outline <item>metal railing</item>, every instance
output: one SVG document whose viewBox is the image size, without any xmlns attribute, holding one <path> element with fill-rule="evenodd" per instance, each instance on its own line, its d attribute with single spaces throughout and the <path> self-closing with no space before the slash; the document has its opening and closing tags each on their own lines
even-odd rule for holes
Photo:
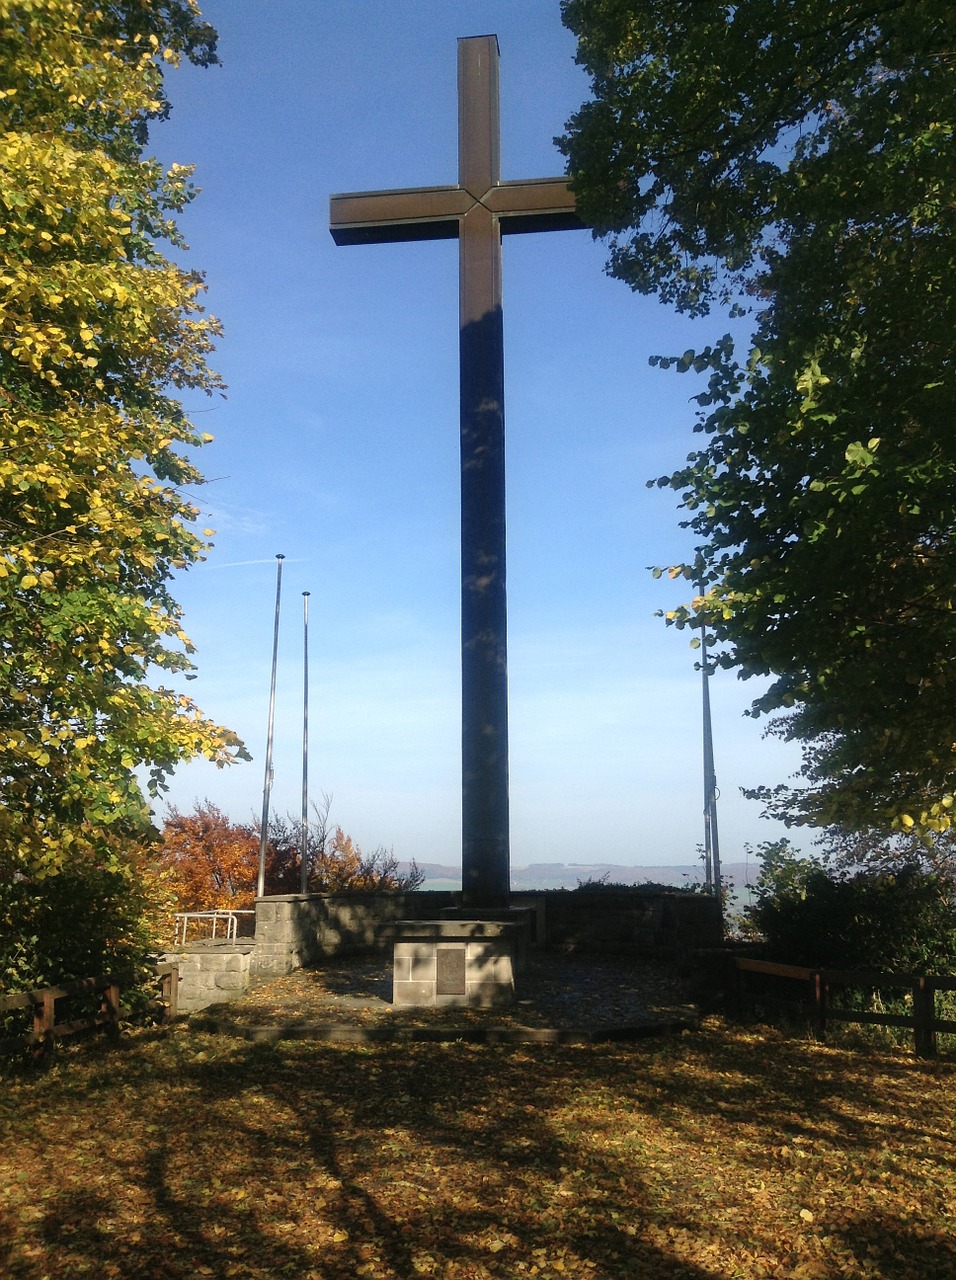
<svg viewBox="0 0 956 1280">
<path fill-rule="evenodd" d="M 185 945 L 190 922 L 211 921 L 211 938 L 216 939 L 220 924 L 225 926 L 224 941 L 236 941 L 239 916 L 255 916 L 255 910 L 221 909 L 207 911 L 181 912 L 175 914 L 174 946 Z"/>
</svg>

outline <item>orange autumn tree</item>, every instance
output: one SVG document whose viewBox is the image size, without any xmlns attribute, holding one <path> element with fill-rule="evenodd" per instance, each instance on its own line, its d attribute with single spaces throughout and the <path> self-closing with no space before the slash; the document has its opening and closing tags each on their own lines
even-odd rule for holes
<svg viewBox="0 0 956 1280">
<path fill-rule="evenodd" d="M 306 834 L 307 882 L 310 893 L 322 893 L 410 891 L 419 888 L 425 876 L 412 859 L 407 871 L 402 871 L 394 855 L 381 846 L 368 855 L 339 825 L 329 834 L 328 821 L 330 802 L 327 796 L 321 808 L 315 806 L 313 820 L 309 822 Z M 276 817 L 270 821 L 266 868 L 266 894 L 299 893 L 301 881 L 300 861 L 301 821 Z M 254 830 L 258 842 L 258 824 Z"/>
<path fill-rule="evenodd" d="M 220 809 L 208 800 L 195 803 L 192 813 L 183 813 L 171 807 L 165 819 L 158 865 L 165 882 L 174 894 L 180 910 L 247 909 L 252 907 L 255 896 L 259 848 L 258 837 L 251 826 L 232 823 Z"/>
<path fill-rule="evenodd" d="M 361 849 L 338 825 L 315 863 L 313 874 L 324 892 L 375 892 L 391 890 L 413 891 L 423 883 L 424 875 L 413 860 L 407 873 L 400 872 L 395 858 L 381 847 L 370 855 L 365 855 Z"/>
<path fill-rule="evenodd" d="M 179 911 L 252 908 L 255 899 L 260 841 L 258 823 L 235 824 L 210 800 L 197 801 L 191 814 L 170 807 L 166 817 L 157 864 L 158 876 L 175 897 Z M 367 855 L 339 825 L 330 835 L 327 828 L 329 800 L 315 810 L 306 833 L 307 881 L 310 892 L 358 892 L 409 891 L 419 888 L 425 877 L 414 862 L 403 872 L 394 856 L 382 847 Z M 301 884 L 301 822 L 290 818 L 274 817 L 270 822 L 266 853 L 266 896 L 297 893 Z"/>
</svg>

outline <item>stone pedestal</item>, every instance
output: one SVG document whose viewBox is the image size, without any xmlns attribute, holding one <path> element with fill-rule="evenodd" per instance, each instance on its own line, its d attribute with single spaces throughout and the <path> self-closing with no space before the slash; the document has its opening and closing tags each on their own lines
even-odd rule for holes
<svg viewBox="0 0 956 1280">
<path fill-rule="evenodd" d="M 510 1004 L 514 998 L 515 953 L 522 926 L 511 922 L 445 919 L 424 921 L 403 921 L 394 926 L 393 1004 L 397 1006 L 440 1007 L 466 1006 L 489 1007 Z"/>
<path fill-rule="evenodd" d="M 529 946 L 537 942 L 536 914 L 533 908 L 521 907 L 485 908 L 481 909 L 458 906 L 442 908 L 440 915 L 442 921 L 464 921 L 488 923 L 501 923 L 514 926 L 513 939 L 513 960 L 515 977 L 520 978 L 527 968 L 527 954 Z"/>
</svg>

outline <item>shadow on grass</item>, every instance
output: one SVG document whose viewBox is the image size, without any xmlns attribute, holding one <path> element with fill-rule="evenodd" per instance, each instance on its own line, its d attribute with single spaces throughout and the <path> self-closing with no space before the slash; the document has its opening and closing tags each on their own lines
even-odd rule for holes
<svg viewBox="0 0 956 1280">
<path fill-rule="evenodd" d="M 0 1188 L 5 1187 L 4 1163 L 20 1177 L 4 1195 L 0 1273 L 21 1280 L 95 1274 L 127 1280 L 212 1276 L 240 1280 L 289 1275 L 301 1280 L 442 1275 L 510 1280 L 521 1273 L 612 1280 L 719 1280 L 720 1265 L 697 1266 L 674 1255 L 707 1229 L 726 1254 L 739 1250 L 738 1275 L 763 1275 L 754 1259 L 768 1246 L 758 1223 L 720 1222 L 720 1192 L 709 1192 L 698 1169 L 706 1143 L 731 1145 L 746 1128 L 755 1168 L 796 1138 L 854 1148 L 855 1158 L 868 1165 L 901 1145 L 940 1137 L 911 1082 L 924 1069 L 892 1058 L 868 1064 L 851 1056 L 722 1033 L 636 1049 L 502 1049 L 459 1044 L 346 1048 L 294 1043 L 267 1046 L 180 1033 L 139 1037 L 115 1053 L 90 1048 L 51 1077 L 23 1080 L 14 1110 L 1 1108 Z M 887 1213 L 879 1224 L 837 1214 L 817 1225 L 852 1255 L 891 1280 L 956 1274 L 951 1244 L 941 1235 Z M 666 1141 L 687 1157 L 665 1165 L 651 1143 Z M 650 1137 L 630 1123 L 633 1117 L 651 1117 Z M 953 1161 L 937 1153 L 941 1173 Z"/>
<path fill-rule="evenodd" d="M 915 1143 L 933 1143 L 937 1149 L 928 1159 L 946 1169 L 956 1170 L 956 1151 L 948 1144 L 938 1143 L 939 1129 L 922 1103 L 941 1083 L 956 1080 L 956 1063 L 918 1061 L 907 1055 L 849 1051 L 794 1038 L 768 1028 L 738 1030 L 722 1036 L 719 1072 L 710 1072 L 710 1053 L 706 1038 L 688 1042 L 677 1069 L 661 1071 L 658 1060 L 651 1067 L 651 1080 L 655 1085 L 654 1107 L 678 1128 L 687 1124 L 689 1092 L 700 1095 L 700 1108 L 729 1130 L 747 1125 L 762 1128 L 769 1144 L 801 1139 L 882 1156 L 905 1149 Z"/>
<path fill-rule="evenodd" d="M 839 1228 L 837 1233 L 856 1257 L 867 1260 L 871 1274 L 883 1280 L 952 1280 L 956 1275 L 956 1241 L 951 1233 L 942 1229 L 920 1230 L 895 1214 L 879 1213 L 871 1217 L 854 1221 Z"/>
<path fill-rule="evenodd" d="M 651 1203 L 647 1190 L 631 1164 L 610 1161 L 599 1152 L 588 1155 L 555 1131 L 541 1090 L 578 1084 L 582 1074 L 552 1060 L 546 1079 L 525 1089 L 510 1051 L 492 1055 L 462 1044 L 445 1051 L 425 1046 L 416 1053 L 395 1046 L 323 1059 L 312 1088 L 303 1087 L 302 1064 L 314 1055 L 281 1046 L 258 1045 L 224 1063 L 201 1064 L 194 1070 L 207 1098 L 226 1097 L 248 1087 L 251 1070 L 285 1114 L 281 1133 L 271 1132 L 265 1153 L 261 1118 L 237 1126 L 243 1145 L 285 1168 L 298 1165 L 322 1176 L 338 1232 L 348 1237 L 320 1264 L 321 1277 L 352 1277 L 371 1267 L 401 1278 L 427 1274 L 479 1275 L 511 1280 L 519 1262 L 547 1274 L 595 1274 L 608 1278 L 672 1277 L 676 1280 L 704 1280 L 710 1274 L 639 1238 Z M 534 1073 L 536 1062 L 525 1057 L 524 1068 Z"/>
</svg>

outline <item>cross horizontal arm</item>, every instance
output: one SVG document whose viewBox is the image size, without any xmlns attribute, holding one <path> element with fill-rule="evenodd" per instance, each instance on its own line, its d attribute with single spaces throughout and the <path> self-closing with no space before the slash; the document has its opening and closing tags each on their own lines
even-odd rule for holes
<svg viewBox="0 0 956 1280">
<path fill-rule="evenodd" d="M 472 208 L 480 203 L 498 218 L 502 234 L 579 229 L 585 226 L 575 212 L 575 197 L 566 178 L 547 178 L 498 183 L 477 197 L 462 186 L 402 189 L 368 193 L 346 193 L 330 196 L 330 231 L 337 245 L 343 245 L 457 238 L 461 219 Z"/>
<path fill-rule="evenodd" d="M 542 231 L 583 229 L 585 225 L 575 211 L 575 198 L 567 178 L 548 178 L 505 182 L 495 185 L 482 198 L 481 203 L 498 217 L 502 234 L 511 234 Z"/>
<path fill-rule="evenodd" d="M 432 188 L 401 189 L 378 192 L 337 194 L 330 197 L 330 231 L 337 245 L 342 245 L 457 238 L 460 219 L 474 203 L 473 197 L 459 186 L 441 186 Z"/>
</svg>

